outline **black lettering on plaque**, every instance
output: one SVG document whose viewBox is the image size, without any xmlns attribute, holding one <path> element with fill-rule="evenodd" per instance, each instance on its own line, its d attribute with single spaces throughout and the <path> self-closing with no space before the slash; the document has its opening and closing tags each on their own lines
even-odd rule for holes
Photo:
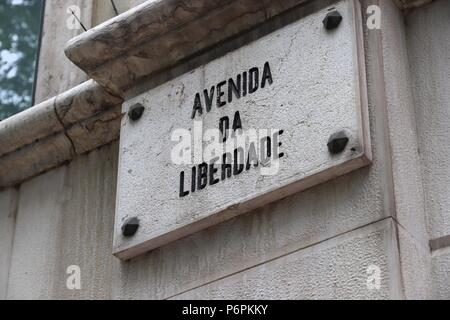
<svg viewBox="0 0 450 320">
<path fill-rule="evenodd" d="M 244 171 L 244 157 L 245 159 L 244 151 L 242 147 L 240 147 L 234 150 L 234 169 L 233 174 L 236 176 L 240 174 Z"/>
<path fill-rule="evenodd" d="M 192 167 L 191 184 L 191 191 L 193 194 L 196 190 L 196 183 L 197 169 L 194 165 L 194 167 Z"/>
<path fill-rule="evenodd" d="M 233 95 L 238 99 L 242 98 L 241 97 L 241 75 L 238 75 L 237 78 L 236 82 L 232 79 L 230 77 L 228 84 L 228 103 L 231 103 L 233 100 Z"/>
<path fill-rule="evenodd" d="M 182 198 L 187 196 L 188 194 L 189 196 L 189 191 L 185 191 L 184 189 L 185 183 L 185 173 L 184 171 L 180 173 L 180 197 Z"/>
<path fill-rule="evenodd" d="M 248 156 L 246 168 L 247 171 L 250 170 L 252 164 L 255 166 L 253 167 L 258 167 L 259 163 L 258 155 L 256 149 L 255 143 L 253 142 L 251 143 L 250 143 Z"/>
<path fill-rule="evenodd" d="M 213 86 L 210 90 L 209 94 L 208 92 L 205 88 L 204 93 L 206 108 L 207 112 L 210 112 L 212 107 L 213 101 L 214 101 L 215 87 Z"/>
<path fill-rule="evenodd" d="M 203 110 L 201 102 L 200 94 L 198 92 L 195 97 L 195 98 L 192 115 L 192 119 L 195 119 L 197 111 L 201 116 L 203 114 Z"/>
<path fill-rule="evenodd" d="M 273 139 L 273 147 L 274 151 L 273 152 L 275 156 L 275 159 L 279 159 L 284 157 L 284 153 L 280 153 L 279 150 L 283 143 L 279 142 L 279 137 L 284 134 L 284 130 L 280 130 L 279 132 L 274 134 Z"/>
<path fill-rule="evenodd" d="M 257 91 L 259 87 L 259 69 L 257 68 L 253 68 L 249 70 L 249 94 L 251 94 Z"/>
<path fill-rule="evenodd" d="M 232 177 L 232 155 L 229 153 L 225 153 L 223 156 L 222 162 L 222 166 L 221 179 L 223 181 L 227 179 Z"/>
<path fill-rule="evenodd" d="M 261 88 L 265 88 L 267 81 L 271 86 L 273 83 L 273 79 L 271 71 L 269 62 L 266 62 L 264 66 L 264 69 L 262 79 Z"/>
<path fill-rule="evenodd" d="M 222 117 L 219 122 L 219 127 L 221 134 L 221 140 L 222 142 L 226 142 L 227 140 L 229 131 L 230 123 L 229 117 L 225 116 L 226 117 Z"/>
<path fill-rule="evenodd" d="M 239 110 L 235 114 L 233 124 L 233 132 L 236 132 L 238 130 L 242 130 L 243 128 L 241 119 Z"/>
<path fill-rule="evenodd" d="M 260 148 L 260 160 L 263 165 L 266 165 L 271 162 L 270 161 L 272 154 L 272 144 L 271 139 L 270 137 L 266 137 L 262 139 L 260 143 L 261 147 Z"/>
<path fill-rule="evenodd" d="M 243 78 L 242 87 L 243 90 L 242 95 L 244 98 L 247 94 L 248 84 L 247 85 L 248 81 L 248 75 L 246 70 L 243 74 Z"/>
<path fill-rule="evenodd" d="M 203 163 L 199 165 L 198 170 L 198 190 L 203 190 L 208 184 L 208 165 L 207 163 Z"/>
<path fill-rule="evenodd" d="M 216 163 L 221 159 L 218 157 L 211 160 L 209 168 L 209 183 L 211 186 L 216 184 L 220 182 L 220 179 L 215 177 L 218 171 L 218 168 L 216 167 Z"/>
<path fill-rule="evenodd" d="M 222 99 L 225 94 L 224 90 L 223 92 L 223 87 L 228 83 L 225 81 L 221 82 L 217 85 L 217 107 L 220 108 L 226 105 L 226 101 L 223 101 Z"/>
</svg>

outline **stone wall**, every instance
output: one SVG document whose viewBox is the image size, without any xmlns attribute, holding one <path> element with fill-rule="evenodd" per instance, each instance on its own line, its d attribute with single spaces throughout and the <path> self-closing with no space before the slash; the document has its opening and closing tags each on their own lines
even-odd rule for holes
<svg viewBox="0 0 450 320">
<path fill-rule="evenodd" d="M 285 299 L 356 298 L 361 299 L 450 298 L 450 253 L 448 243 L 450 219 L 446 207 L 448 198 L 446 137 L 450 134 L 446 113 L 450 98 L 446 89 L 449 73 L 448 31 L 450 4 L 445 0 L 440 0 L 409 13 L 405 25 L 403 13 L 390 1 L 362 1 L 363 6 L 374 3 L 383 7 L 383 27 L 381 31 L 365 31 L 365 35 L 370 121 L 374 159 L 372 165 L 172 243 L 127 262 L 122 262 L 112 256 L 112 248 L 118 153 L 118 143 L 114 142 L 76 158 L 69 163 L 25 182 L 16 188 L 0 189 L 0 298 L 50 299 L 189 299 L 250 298 Z M 81 266 L 82 290 L 72 292 L 66 288 L 66 269 L 71 265 Z M 379 290 L 367 288 L 368 272 L 373 265 L 381 269 L 381 286 Z M 429 240 L 435 245 L 430 253 Z M 70 77 L 70 73 L 60 73 L 64 77 Z"/>
<path fill-rule="evenodd" d="M 85 32 L 79 25 L 77 29 L 67 28 L 67 21 L 72 19 L 69 9 L 70 6 L 77 6 L 80 10 L 80 15 L 79 19 L 84 27 L 88 30 L 115 16 L 116 15 L 110 0 L 73 0 L 69 1 L 51 0 L 46 0 L 46 4 L 43 29 L 43 35 L 38 68 L 38 74 L 35 98 L 36 104 L 53 97 L 82 83 L 88 79 L 87 75 L 81 70 L 74 66 L 66 57 L 63 50 L 66 43 L 75 36 Z M 117 11 L 121 13 L 143 2 L 143 0 L 115 0 Z"/>
<path fill-rule="evenodd" d="M 417 123 L 418 148 L 420 153 L 423 190 L 423 198 L 425 203 L 428 231 L 431 241 L 433 269 L 434 297 L 444 299 L 450 299 L 450 161 L 450 147 L 448 143 L 450 136 L 450 92 L 448 84 L 450 73 L 450 36 L 448 30 L 450 30 L 450 1 L 440 0 L 410 12 L 406 17 L 409 63 L 413 77 L 412 87 L 415 99 L 415 111 Z"/>
</svg>

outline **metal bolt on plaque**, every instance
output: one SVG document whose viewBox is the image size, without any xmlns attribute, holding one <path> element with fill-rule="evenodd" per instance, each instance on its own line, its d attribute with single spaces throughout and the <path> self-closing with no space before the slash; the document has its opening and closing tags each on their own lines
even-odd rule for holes
<svg viewBox="0 0 450 320">
<path fill-rule="evenodd" d="M 333 134 L 330 138 L 327 145 L 330 153 L 334 155 L 336 155 L 343 152 L 347 146 L 349 141 L 349 139 L 347 135 L 344 131 L 340 131 L 340 132 Z"/>
<path fill-rule="evenodd" d="M 129 118 L 133 121 L 135 121 L 139 120 L 142 116 L 145 110 L 145 107 L 141 104 L 137 104 L 133 106 L 132 106 L 129 111 L 128 114 Z"/>
<path fill-rule="evenodd" d="M 327 30 L 331 30 L 335 29 L 339 26 L 343 19 L 341 14 L 336 10 L 335 10 L 328 13 L 323 21 L 324 26 Z"/>
<path fill-rule="evenodd" d="M 122 233 L 124 237 L 130 237 L 134 236 L 139 228 L 140 224 L 140 222 L 138 218 L 134 217 L 125 221 L 124 225 L 122 227 Z"/>
</svg>

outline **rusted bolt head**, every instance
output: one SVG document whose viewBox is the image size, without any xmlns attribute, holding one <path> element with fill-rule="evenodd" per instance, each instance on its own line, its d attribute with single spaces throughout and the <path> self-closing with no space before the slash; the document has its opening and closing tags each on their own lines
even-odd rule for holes
<svg viewBox="0 0 450 320">
<path fill-rule="evenodd" d="M 139 228 L 140 224 L 140 222 L 138 218 L 134 217 L 125 221 L 125 222 L 122 227 L 122 233 L 124 237 L 130 237 L 134 236 Z"/>
<path fill-rule="evenodd" d="M 327 145 L 330 153 L 334 155 L 336 155 L 343 152 L 347 146 L 349 142 L 349 139 L 347 135 L 344 131 L 340 131 L 340 132 L 333 134 L 330 138 Z"/>
<path fill-rule="evenodd" d="M 340 24 L 342 20 L 343 19 L 341 14 L 336 10 L 335 10 L 328 13 L 323 21 L 324 26 L 327 30 L 331 30 L 337 28 Z"/>
<path fill-rule="evenodd" d="M 133 106 L 132 106 L 129 111 L 128 114 L 129 118 L 133 121 L 135 121 L 139 120 L 142 116 L 145 110 L 145 107 L 141 104 L 137 104 Z"/>
</svg>

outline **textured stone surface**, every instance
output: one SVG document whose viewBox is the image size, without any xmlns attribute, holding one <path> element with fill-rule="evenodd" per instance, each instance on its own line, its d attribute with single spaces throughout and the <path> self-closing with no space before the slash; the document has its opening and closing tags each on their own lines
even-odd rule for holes
<svg viewBox="0 0 450 320">
<path fill-rule="evenodd" d="M 385 84 L 383 58 L 378 47 L 381 43 L 380 32 L 366 31 L 366 43 L 371 129 L 373 140 L 374 160 L 373 167 L 365 168 L 180 240 L 126 263 L 114 259 L 111 254 L 114 203 L 117 145 L 109 146 L 80 157 L 70 164 L 31 180 L 23 185 L 18 195 L 19 203 L 7 298 L 115 298 L 119 299 L 148 298 L 156 299 L 198 297 L 206 298 L 305 297 L 309 298 L 326 297 L 389 298 L 422 297 L 429 289 L 423 279 L 427 266 L 426 253 L 414 231 L 420 229 L 405 223 L 406 227 L 398 233 L 395 219 L 378 220 L 394 215 L 398 208 L 409 208 L 403 203 L 396 206 L 396 192 L 407 192 L 411 186 L 404 189 L 397 184 L 395 193 L 391 162 L 401 159 L 397 149 L 396 160 L 391 160 L 391 134 L 396 130 L 403 132 L 400 114 L 406 116 L 408 126 L 412 123 L 402 102 L 398 116 L 388 114 L 385 101 L 390 101 L 391 113 L 398 98 L 387 98 L 385 94 L 396 95 L 398 91 L 386 91 L 385 85 L 390 85 L 397 74 L 391 71 Z M 417 119 L 420 148 L 426 146 L 439 157 L 432 159 L 436 167 L 436 179 L 440 171 L 445 179 L 446 148 L 433 137 L 445 136 L 445 111 L 441 114 L 436 106 L 445 105 L 447 97 L 439 82 L 446 72 L 445 61 L 439 54 L 449 41 L 437 41 L 447 34 L 439 29 L 446 21 L 446 1 L 442 1 L 434 13 L 426 11 L 434 5 L 417 10 L 408 23 L 429 31 L 416 39 L 408 37 L 408 47 L 418 58 L 411 61 L 415 76 L 414 90 L 425 88 L 416 107 L 434 114 L 433 121 Z M 444 248 L 433 252 L 434 298 L 449 299 L 449 250 Z M 428 217 L 437 216 L 432 224 L 433 237 L 446 235 L 446 180 L 442 179 L 437 197 L 426 199 L 424 204 L 442 202 L 432 210 L 427 210 Z M 381 265 L 383 278 L 382 290 L 378 292 L 365 290 L 367 264 L 373 262 Z M 73 264 L 82 266 L 82 291 L 66 290 L 66 267 Z M 9 201 L 8 189 L 0 191 L 0 216 L 4 217 L 4 203 Z M 393 47 L 403 42 L 397 37 L 386 37 Z M 402 64 L 392 58 L 386 59 L 397 64 L 392 70 L 401 71 Z M 12 236 L 11 228 L 5 233 L 1 229 L 0 238 Z M 389 13 L 385 17 L 392 19 L 403 18 Z M 427 176 L 433 168 L 423 164 Z M 415 210 L 410 217 L 418 222 Z M 408 215 L 404 213 L 402 223 L 407 222 Z M 424 103 L 426 98 L 433 102 L 429 106 Z M 434 82 L 422 84 L 428 77 Z M 425 144 L 428 138 L 434 148 Z M 396 143 L 402 143 L 401 139 L 392 139 Z M 400 71 L 399 79 L 405 79 Z M 418 66 L 425 61 L 427 66 Z M 407 175 L 407 169 L 400 174 Z"/>
<path fill-rule="evenodd" d="M 263 265 L 255 267 L 216 281 L 174 297 L 176 299 L 326 299 L 399 299 L 398 280 L 391 271 L 395 266 L 395 259 L 396 253 L 394 225 L 390 219 L 384 221 L 349 233 L 317 245 L 268 262 Z M 377 266 L 381 271 L 381 285 L 380 290 L 369 290 L 367 286 L 369 266 Z"/>
<path fill-rule="evenodd" d="M 62 49 L 68 40 L 84 32 L 82 28 L 76 29 L 71 29 L 67 27 L 67 22 L 71 17 L 67 10 L 70 5 L 74 5 L 79 7 L 81 11 L 81 15 L 80 19 L 86 28 L 90 28 L 92 19 L 92 7 L 93 1 L 89 0 L 74 0 L 69 2 L 57 0 L 47 0 L 46 4 L 44 20 L 42 41 L 39 59 L 38 70 L 37 83 L 35 95 L 35 102 L 40 103 L 70 89 L 79 84 L 87 80 L 86 74 L 77 68 L 66 58 Z"/>
<path fill-rule="evenodd" d="M 448 120 L 450 116 L 450 93 L 448 89 L 448 81 L 450 73 L 450 36 L 448 32 L 450 25 L 450 2 L 443 0 L 438 0 L 418 10 L 412 11 L 407 17 L 407 39 L 409 58 L 413 80 L 412 84 L 414 93 L 420 156 L 422 167 L 423 186 L 424 192 L 423 196 L 426 208 L 430 247 L 434 250 L 432 259 L 433 265 L 432 277 L 434 289 L 433 297 L 440 299 L 450 299 L 449 285 L 450 263 L 449 257 L 450 233 L 450 173 L 449 164 L 450 148 L 448 142 L 450 138 L 450 126 Z"/>
<path fill-rule="evenodd" d="M 388 118 L 388 124 L 390 128 L 390 136 L 392 152 L 392 160 L 396 207 L 396 216 L 400 224 L 411 233 L 422 247 L 428 247 L 429 237 L 427 231 L 423 195 L 421 169 L 413 94 L 411 83 L 412 79 L 408 63 L 405 33 L 401 12 L 389 1 L 381 2 L 381 8 L 384 14 L 384 27 L 381 31 L 384 62 L 384 76 L 386 84 L 386 91 Z"/>
<path fill-rule="evenodd" d="M 115 17 L 117 15 L 112 4 L 112 0 L 97 0 L 93 2 L 93 12 L 92 17 L 93 15 L 92 26 L 94 27 L 110 19 Z M 115 0 L 114 3 L 118 13 L 121 14 L 125 12 L 131 8 L 137 5 L 146 1 L 147 0 Z"/>
<path fill-rule="evenodd" d="M 99 63 L 112 59 L 125 53 L 131 48 L 136 47 L 149 40 L 160 36 L 170 30 L 182 26 L 184 23 L 192 21 L 205 14 L 209 11 L 222 5 L 220 0 L 211 1 L 203 0 L 190 1 L 166 0 L 159 0 L 157 1 L 148 1 L 144 4 L 117 17 L 98 27 L 92 29 L 82 35 L 71 40 L 66 47 L 66 54 L 74 63 L 84 70 L 91 70 L 96 67 Z M 87 50 L 86 43 L 90 44 L 90 50 Z M 133 32 L 133 37 L 128 36 L 130 31 Z M 229 0 L 223 4 L 233 1 Z M 114 47 L 111 43 L 115 43 Z"/>
<path fill-rule="evenodd" d="M 214 227 L 203 231 L 156 250 L 127 263 L 121 263 L 115 285 L 116 290 L 115 297 L 123 299 L 133 298 L 138 299 L 164 299 L 257 266 L 299 250 L 304 249 L 330 239 L 355 227 L 364 225 L 366 221 L 375 221 L 380 214 L 376 198 L 361 190 L 368 187 L 360 184 L 367 178 L 365 172 L 351 174 L 347 177 L 314 188 Z M 332 205 L 328 205 L 326 199 L 333 199 Z M 247 298 L 246 294 L 240 298 Z"/>
<path fill-rule="evenodd" d="M 55 110 L 59 120 L 65 128 L 69 128 L 72 125 L 91 118 L 111 109 L 121 106 L 123 100 L 108 93 L 93 80 L 90 80 L 82 84 L 57 96 L 55 100 Z"/>
<path fill-rule="evenodd" d="M 99 194 L 86 187 L 90 181 L 103 181 L 94 174 L 101 170 L 102 160 L 94 158 L 88 163 L 83 160 L 70 169 L 82 181 L 86 181 L 76 193 L 71 193 L 74 188 L 73 180 L 68 180 L 61 186 L 60 179 L 50 173 L 27 182 L 22 207 L 29 212 L 23 218 L 20 229 L 26 233 L 16 237 L 22 238 L 17 250 L 15 261 L 16 271 L 10 279 L 10 297 L 71 297 L 72 293 L 85 297 L 106 297 L 110 294 L 116 299 L 151 298 L 158 299 L 169 298 L 254 267 L 327 240 L 387 217 L 391 214 L 391 197 L 387 156 L 383 111 L 378 102 L 377 83 L 373 78 L 378 70 L 375 61 L 376 52 L 368 49 L 370 77 L 370 102 L 371 124 L 374 152 L 374 164 L 369 168 L 363 169 L 301 193 L 173 243 L 130 262 L 120 263 L 111 257 L 111 246 L 104 248 L 106 242 L 111 243 L 112 229 L 103 229 L 100 223 L 84 224 L 98 213 L 112 225 L 113 209 L 101 210 L 101 203 L 96 202 L 99 195 L 107 195 L 101 190 L 106 186 L 99 186 Z M 65 288 L 65 264 L 83 264 L 82 271 L 89 273 L 88 281 L 81 282 L 87 292 L 69 293 Z M 53 206 L 60 213 L 55 216 L 69 216 L 76 220 L 57 223 L 58 236 L 49 241 L 45 240 L 38 230 L 45 227 L 52 216 Z M 61 264 L 57 258 L 40 258 L 39 254 L 49 254 L 53 249 L 67 256 Z M 107 260 L 92 261 L 93 253 L 87 249 L 101 247 L 96 253 L 109 255 Z M 75 233 L 80 236 L 79 240 L 65 243 L 63 235 Z M 57 280 L 48 279 L 46 269 L 57 270 Z M 398 277 L 395 265 L 390 270 L 392 277 Z M 60 202 L 73 205 L 69 213 Z M 64 175 L 67 168 L 56 169 L 58 175 Z M 116 189 L 113 180 L 106 180 L 111 189 Z M 105 201 L 112 206 L 114 199 L 105 197 Z M 28 290 L 27 283 L 37 283 Z M 41 215 L 34 221 L 32 213 Z M 339 298 L 339 292 L 335 292 L 333 297 Z M 102 285 L 94 279 L 102 279 Z M 374 43 L 367 41 L 368 48 Z M 48 193 L 49 187 L 56 191 Z M 399 297 L 395 290 L 392 296 Z M 103 237 L 110 237 L 104 243 Z M 91 172 L 85 168 L 95 168 Z M 54 248 L 55 244 L 63 247 Z M 109 273 L 112 264 L 113 272 Z M 65 196 L 66 192 L 72 196 Z M 37 270 L 32 272 L 34 266 Z"/>
<path fill-rule="evenodd" d="M 261 265 L 265 262 L 314 245 L 393 214 L 392 170 L 389 163 L 389 147 L 387 137 L 385 99 L 383 92 L 382 69 L 380 65 L 381 55 L 376 45 L 378 41 L 374 32 L 367 32 L 366 48 L 368 71 L 371 128 L 373 141 L 374 162 L 370 169 L 363 169 L 306 191 L 209 229 L 203 231 L 156 250 L 127 263 L 121 263 L 114 287 L 114 297 L 121 299 L 162 299 L 171 297 L 240 272 Z M 400 267 L 397 262 L 391 271 L 393 276 L 400 280 Z"/>
<path fill-rule="evenodd" d="M 54 168 L 71 159 L 77 154 L 81 154 L 117 139 L 119 137 L 122 99 L 110 95 L 94 81 L 90 80 L 74 88 L 21 113 L 5 120 L 0 123 L 0 177 L 0 187 L 14 185 L 45 171 Z"/>
<path fill-rule="evenodd" d="M 41 173 L 57 167 L 63 163 L 73 158 L 75 154 L 72 144 L 65 134 L 59 132 L 35 143 L 24 147 L 6 155 L 0 157 L 0 186 L 13 186 L 19 184 L 24 181 Z"/>
<path fill-rule="evenodd" d="M 450 74 L 450 35 L 448 31 L 450 27 L 450 1 L 440 0 L 412 13 L 407 17 L 408 27 L 408 44 L 410 64 L 413 76 L 413 87 L 415 95 L 417 122 L 424 191 L 424 197 L 427 209 L 427 217 L 429 225 L 429 231 L 431 239 L 435 239 L 450 235 L 450 146 L 448 142 L 450 138 L 450 124 L 448 120 L 450 116 L 450 92 L 448 88 L 448 78 Z"/>
<path fill-rule="evenodd" d="M 17 206 L 17 189 L 6 189 L 0 190 L 0 266 L 0 300 L 6 299 L 9 275 L 11 254 L 13 249 L 13 239 L 14 235 Z"/>
<path fill-rule="evenodd" d="M 99 115 L 104 112 L 121 106 L 122 100 L 109 94 L 94 81 L 90 80 L 38 105 L 37 105 L 1 122 L 0 125 L 0 156 L 7 154 L 54 134 L 64 131 L 64 128 L 68 129 L 70 126 Z"/>
<path fill-rule="evenodd" d="M 42 103 L 0 122 L 0 157 L 4 155 L 36 141 L 63 130 L 63 127 L 54 111 L 54 99 L 50 99 Z"/>
<path fill-rule="evenodd" d="M 67 130 L 67 134 L 73 144 L 77 154 L 82 154 L 99 147 L 105 144 L 118 139 L 120 134 L 120 128 L 122 116 L 121 110 L 121 106 L 118 105 L 113 108 L 98 115 L 94 116 L 71 127 Z"/>
<path fill-rule="evenodd" d="M 139 251 L 152 249 L 237 215 L 369 164 L 371 155 L 365 140 L 367 125 L 361 114 L 367 114 L 367 102 L 359 97 L 366 97 L 366 84 L 359 77 L 364 78 L 364 70 L 360 69 L 359 58 L 364 59 L 363 52 L 357 52 L 355 43 L 360 41 L 354 26 L 359 20 L 354 17 L 352 1 L 342 1 L 337 7 L 345 18 L 339 29 L 331 36 L 320 23 L 327 11 L 322 10 L 285 27 L 206 65 L 127 102 L 123 113 L 138 102 L 148 108 L 139 121 L 133 122 L 125 117 L 121 133 L 121 147 L 115 245 L 120 258 L 129 258 L 136 255 L 134 246 L 144 246 Z M 182 165 L 173 162 L 171 156 L 176 143 L 170 141 L 175 129 L 184 129 L 195 133 L 194 122 L 191 117 L 196 94 L 226 79 L 236 79 L 236 75 L 257 66 L 261 76 L 266 62 L 270 62 L 274 83 L 253 93 L 220 108 L 213 106 L 211 111 L 195 118 L 203 124 L 202 133 L 219 128 L 219 120 L 225 116 L 232 118 L 239 111 L 244 130 L 285 130 L 280 139 L 285 156 L 281 159 L 278 173 L 265 177 L 260 167 L 180 198 L 180 172 L 186 172 L 184 191 L 189 189 L 191 167 L 204 161 L 209 164 L 211 156 L 205 148 L 202 160 L 194 160 L 194 164 Z M 327 146 L 330 136 L 344 129 L 350 139 L 349 146 L 340 155 L 330 155 Z M 141 219 L 141 227 L 134 238 L 124 238 L 120 231 L 122 222 L 133 215 Z M 309 62 L 300 65 L 297 60 Z M 222 156 L 223 150 L 214 156 Z"/>
<path fill-rule="evenodd" d="M 49 172 L 22 185 L 20 189 L 19 210 L 17 215 L 16 230 L 14 236 L 14 250 L 12 258 L 7 299 L 107 299 L 111 297 L 111 272 L 114 258 L 111 254 L 112 235 L 117 163 L 117 144 L 113 144 L 76 159 L 71 164 Z M 81 282 L 82 290 L 68 290 L 66 286 L 67 268 L 75 264 L 81 268 Z"/>
<path fill-rule="evenodd" d="M 450 273 L 449 269 L 450 263 L 450 248 L 444 248 L 446 249 L 441 249 L 433 253 L 433 269 L 432 274 L 434 282 L 433 281 L 434 287 L 433 298 L 437 299 L 446 300 L 450 300 Z"/>
<path fill-rule="evenodd" d="M 189 1 L 181 0 L 131 1 L 122 1 L 121 7 L 126 8 L 142 3 L 139 7 L 130 10 L 95 28 L 71 40 L 66 47 L 67 56 L 91 77 L 122 96 L 134 85 L 151 76 L 203 50 L 253 27 L 283 12 L 308 2 L 315 6 L 325 6 L 334 1 L 278 0 L 238 0 L 212 1 L 201 0 Z M 97 5 L 95 21 L 94 25 L 112 15 L 110 6 L 99 1 Z M 417 6 L 430 2 L 426 0 L 399 0 L 395 3 L 403 9 Z M 128 36 L 129 32 L 133 32 L 133 38 Z"/>
<path fill-rule="evenodd" d="M 89 30 L 93 27 L 115 16 L 114 10 L 110 0 L 74 0 L 69 2 L 57 0 L 47 0 L 44 21 L 42 42 L 40 55 L 35 100 L 37 104 L 66 91 L 87 80 L 88 78 L 85 73 L 70 62 L 65 55 L 63 48 L 68 41 L 78 35 L 86 33 L 81 27 L 78 29 L 71 29 L 67 27 L 67 21 L 72 20 L 71 14 L 67 11 L 70 6 L 79 6 L 81 13 L 80 20 L 85 28 Z M 116 6 L 120 14 L 135 6 L 143 2 L 143 0 L 115 0 Z"/>
<path fill-rule="evenodd" d="M 203 0 L 189 1 L 176 0 L 160 1 L 149 1 L 70 41 L 65 49 L 68 57 L 91 77 L 117 94 L 123 96 L 126 90 L 161 71 L 188 58 L 201 51 L 253 27 L 278 14 L 295 6 L 305 4 L 306 0 L 270 1 L 249 0 L 241 1 L 232 0 L 222 1 L 207 1 Z M 322 6 L 334 1 L 315 1 L 312 6 Z M 130 30 L 135 35 L 131 38 L 127 36 Z"/>
<path fill-rule="evenodd" d="M 386 105 L 387 111 L 393 175 L 395 203 L 395 216 L 399 224 L 399 239 L 400 261 L 405 298 L 425 298 L 430 296 L 431 281 L 430 270 L 431 260 L 423 194 L 421 169 L 413 94 L 410 69 L 409 69 L 403 16 L 398 8 L 388 1 L 381 1 L 381 6 L 384 26 L 381 30 L 384 80 L 386 89 Z"/>
<path fill-rule="evenodd" d="M 415 234 L 410 234 L 411 230 L 404 229 L 402 225 L 397 225 L 398 229 L 399 254 L 404 298 L 409 300 L 430 299 L 433 295 L 432 261 L 429 246 L 423 246 L 418 242 Z"/>
</svg>

